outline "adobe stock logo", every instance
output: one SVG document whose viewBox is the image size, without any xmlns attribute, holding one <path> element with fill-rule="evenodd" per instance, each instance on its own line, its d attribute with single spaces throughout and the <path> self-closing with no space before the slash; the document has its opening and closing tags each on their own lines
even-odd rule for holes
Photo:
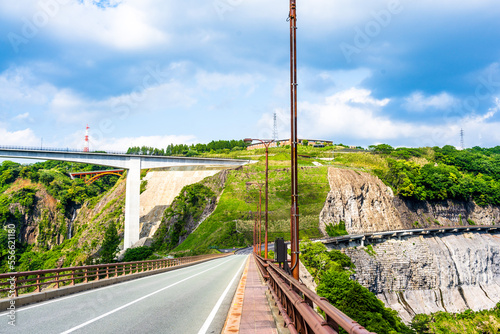
<svg viewBox="0 0 500 334">
<path fill-rule="evenodd" d="M 353 40 L 353 44 L 342 42 L 339 46 L 347 62 L 350 63 L 352 59 L 351 58 L 353 54 L 358 54 L 370 45 L 373 39 L 379 35 L 383 29 L 389 26 L 392 21 L 393 16 L 397 15 L 403 11 L 403 7 L 399 0 L 392 0 L 387 4 L 387 9 L 383 9 L 379 11 L 372 11 L 371 15 L 373 19 L 369 21 L 365 24 L 364 29 L 362 29 L 358 26 L 354 27 L 355 35 Z"/>
<path fill-rule="evenodd" d="M 21 45 L 26 44 L 31 40 L 37 36 L 41 29 L 48 25 L 51 19 L 53 18 L 59 13 L 61 5 L 66 5 L 72 0 L 44 0 L 38 2 L 38 6 L 40 9 L 29 19 L 25 17 L 22 17 L 23 24 L 21 28 L 20 34 L 12 32 L 8 33 L 7 37 L 15 53 L 18 53 Z"/>
<path fill-rule="evenodd" d="M 239 6 L 243 3 L 243 0 L 216 0 L 213 2 L 213 6 L 219 17 L 222 22 L 223 22 L 225 13 L 229 11 L 229 12 L 233 11 Z"/>
</svg>

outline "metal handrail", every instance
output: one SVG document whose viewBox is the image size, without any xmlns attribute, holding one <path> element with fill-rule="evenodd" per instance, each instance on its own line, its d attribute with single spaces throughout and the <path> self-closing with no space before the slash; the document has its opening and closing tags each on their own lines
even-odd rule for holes
<svg viewBox="0 0 500 334">
<path fill-rule="evenodd" d="M 107 264 L 71 267 L 33 271 L 18 272 L 6 273 L 0 274 L 0 295 L 7 293 L 16 297 L 23 293 L 33 292 L 38 293 L 47 288 L 58 288 L 62 285 L 73 285 L 81 283 L 86 283 L 92 280 L 100 280 L 137 273 L 156 270 L 180 265 L 194 262 L 229 255 L 227 254 L 208 254 L 188 257 L 128 262 L 123 262 Z M 35 291 L 28 291 L 28 289 L 35 287 Z"/>
<path fill-rule="evenodd" d="M 321 297 L 306 287 L 305 285 L 286 273 L 283 269 L 274 264 L 272 260 L 267 260 L 256 254 L 254 254 L 258 267 L 262 274 L 267 280 L 274 298 L 280 309 L 286 311 L 285 321 L 290 328 L 289 320 L 291 320 L 294 330 L 300 333 L 338 333 L 340 327 L 352 334 L 376 334 L 370 332 L 329 303 L 324 297 Z M 314 309 L 313 305 L 315 305 L 325 313 L 325 318 L 321 317 Z"/>
</svg>

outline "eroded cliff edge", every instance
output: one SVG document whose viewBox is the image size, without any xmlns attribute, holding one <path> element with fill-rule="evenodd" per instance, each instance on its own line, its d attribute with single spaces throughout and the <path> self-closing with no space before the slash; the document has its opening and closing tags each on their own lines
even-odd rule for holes
<svg viewBox="0 0 500 334">
<path fill-rule="evenodd" d="M 462 202 L 449 200 L 436 202 L 417 201 L 404 199 L 394 196 L 393 191 L 378 178 L 365 172 L 338 168 L 329 168 L 328 178 L 331 189 L 319 217 L 321 230 L 326 235 L 326 224 L 337 224 L 341 221 L 345 222 L 347 231 L 351 234 L 413 228 L 419 227 L 467 225 L 471 220 L 474 224 L 483 225 L 492 225 L 500 221 L 500 208 L 493 206 L 480 207 L 473 202 Z"/>
<path fill-rule="evenodd" d="M 479 310 L 493 308 L 500 300 L 500 235 L 477 232 L 473 233 L 414 236 L 385 240 L 369 245 L 345 248 L 340 245 L 334 247 L 350 256 L 356 266 L 354 278 L 377 295 L 387 306 L 397 310 L 404 321 L 409 322 L 415 314 L 441 311 L 452 312 L 460 312 L 466 309 Z M 376 177 L 364 172 L 344 169 L 330 168 L 328 177 L 331 189 L 320 216 L 320 227 L 325 234 L 325 224 L 337 224 L 341 221 L 345 221 L 346 229 L 350 234 L 434 226 L 452 226 L 473 224 L 488 225 L 500 224 L 500 208 L 493 206 L 479 207 L 473 202 L 444 201 L 436 202 L 411 201 L 394 196 L 392 190 Z"/>
</svg>

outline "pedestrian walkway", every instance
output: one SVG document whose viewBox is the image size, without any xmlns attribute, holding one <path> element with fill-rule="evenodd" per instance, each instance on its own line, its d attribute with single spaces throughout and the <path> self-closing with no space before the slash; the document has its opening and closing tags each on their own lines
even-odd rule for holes
<svg viewBox="0 0 500 334">
<path fill-rule="evenodd" d="M 229 313 L 223 333 L 257 334 L 276 334 L 277 330 L 265 293 L 267 288 L 260 275 L 253 255 L 250 255 L 247 265 L 240 281 L 240 284 L 233 300 L 233 304 Z"/>
</svg>

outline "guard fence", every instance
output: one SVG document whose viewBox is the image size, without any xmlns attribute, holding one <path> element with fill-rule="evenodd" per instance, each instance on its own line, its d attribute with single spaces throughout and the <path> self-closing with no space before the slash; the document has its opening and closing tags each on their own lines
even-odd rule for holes
<svg viewBox="0 0 500 334">
<path fill-rule="evenodd" d="M 223 256 L 227 256 L 227 254 L 210 254 L 196 256 L 131 262 L 127 262 L 93 265 L 72 267 L 34 271 L 6 273 L 0 275 L 0 298 L 11 297 L 17 297 L 21 294 L 26 293 L 37 293 L 49 289 L 57 289 L 63 286 L 72 286 L 76 284 L 108 279 L 116 277 L 135 274 L 143 272 L 152 271 L 210 259 Z"/>
<path fill-rule="evenodd" d="M 285 326 L 289 329 L 292 334 L 298 333 L 305 334 L 315 333 L 322 334 L 338 334 L 340 327 L 351 334 L 376 334 L 370 332 L 329 303 L 325 298 L 319 296 L 287 273 L 270 259 L 266 259 L 256 254 L 254 254 L 258 267 L 266 281 L 271 293 L 284 320 Z M 315 311 L 315 307 L 323 312 L 324 316 Z"/>
</svg>

